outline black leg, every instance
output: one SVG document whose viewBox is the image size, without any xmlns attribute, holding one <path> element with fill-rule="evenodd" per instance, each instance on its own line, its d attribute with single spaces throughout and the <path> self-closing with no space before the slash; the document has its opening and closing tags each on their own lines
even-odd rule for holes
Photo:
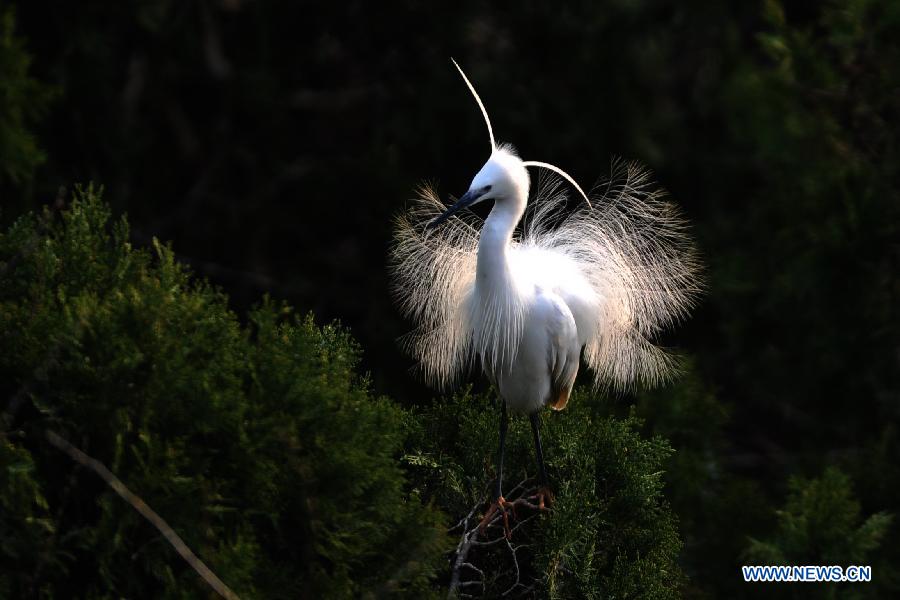
<svg viewBox="0 0 900 600">
<path fill-rule="evenodd" d="M 502 495 L 502 486 L 503 468 L 505 448 L 505 438 L 507 433 L 508 421 L 507 409 L 505 401 L 501 397 L 500 401 L 501 407 L 499 445 L 499 451 L 497 475 L 495 487 L 494 501 L 498 500 Z"/>
<path fill-rule="evenodd" d="M 532 427 L 537 458 L 539 470 L 540 482 L 543 487 L 548 487 L 548 481 L 545 468 L 539 428 L 540 421 L 539 417 L 539 413 L 535 412 L 530 415 L 530 419 Z"/>
</svg>

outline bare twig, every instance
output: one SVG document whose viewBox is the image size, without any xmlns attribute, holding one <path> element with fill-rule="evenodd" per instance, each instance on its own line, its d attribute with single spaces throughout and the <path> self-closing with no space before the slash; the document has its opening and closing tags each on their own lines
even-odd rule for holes
<svg viewBox="0 0 900 600">
<path fill-rule="evenodd" d="M 461 574 L 461 570 L 463 566 L 468 566 L 479 572 L 482 576 L 483 582 L 483 573 L 472 565 L 467 562 L 466 559 L 473 540 L 478 534 L 477 527 L 470 530 L 468 525 L 480 505 L 476 504 L 469 513 L 462 521 L 463 531 L 460 541 L 456 549 L 456 558 L 452 572 L 451 581 L 448 593 L 448 600 L 451 600 L 458 596 L 458 591 L 461 586 L 460 578 Z"/>
<path fill-rule="evenodd" d="M 207 567 L 193 552 L 164 520 L 139 497 L 134 494 L 110 471 L 103 464 L 80 450 L 51 430 L 46 430 L 45 434 L 48 441 L 55 447 L 69 455 L 73 460 L 95 472 L 100 477 L 122 498 L 156 527 L 170 543 L 178 553 L 219 595 L 228 600 L 239 600 L 238 596 Z"/>
<path fill-rule="evenodd" d="M 505 596 L 512 592 L 514 589 L 520 585 L 520 569 L 516 549 L 512 545 L 508 538 L 505 538 L 506 544 L 510 551 L 515 569 L 515 581 L 512 586 L 502 593 L 502 596 Z"/>
<path fill-rule="evenodd" d="M 494 545 L 506 539 L 505 535 L 487 541 L 473 540 L 470 545 L 477 546 L 489 546 Z M 528 517 L 518 522 L 515 526 L 510 529 L 510 536 L 524 525 L 538 517 L 539 513 Z"/>
<path fill-rule="evenodd" d="M 493 579 L 496 575 L 484 571 L 479 567 L 481 555 L 479 550 L 491 551 L 490 547 L 507 548 L 499 552 L 508 554 L 511 568 L 503 574 L 513 579 L 513 584 L 502 593 L 504 597 L 512 595 L 517 591 L 524 594 L 534 587 L 521 582 L 523 574 L 519 562 L 519 551 L 531 547 L 528 543 L 514 545 L 511 539 L 516 532 L 538 517 L 545 509 L 529 501 L 538 495 L 538 488 L 527 488 L 529 480 L 525 478 L 507 492 L 504 508 L 494 511 L 487 523 L 480 523 L 476 516 L 484 505 L 483 501 L 477 502 L 465 517 L 449 529 L 450 533 L 462 529 L 460 540 L 455 550 L 448 599 L 472 597 L 469 592 L 481 589 L 481 594 L 485 594 L 488 578 Z M 505 525 L 505 511 L 510 511 L 516 522 L 512 529 Z M 516 508 L 524 508 L 536 512 L 520 520 L 516 512 Z"/>
</svg>

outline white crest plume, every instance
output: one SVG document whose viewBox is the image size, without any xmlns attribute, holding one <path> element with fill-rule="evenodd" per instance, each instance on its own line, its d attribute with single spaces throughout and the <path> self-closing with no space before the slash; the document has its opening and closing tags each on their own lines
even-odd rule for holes
<svg viewBox="0 0 900 600">
<path fill-rule="evenodd" d="M 576 181 L 562 169 L 549 163 L 537 161 L 523 161 L 523 163 L 526 167 L 530 166 L 548 169 L 560 175 L 574 187 L 581 195 L 589 207 L 593 208 L 587 195 Z"/>
<path fill-rule="evenodd" d="M 474 97 L 481 111 L 487 127 L 489 135 L 492 153 L 497 147 L 488 113 L 480 97 L 462 69 L 452 57 L 451 60 L 462 77 L 468 88 Z"/>
<path fill-rule="evenodd" d="M 531 190 L 524 216 L 505 249 L 506 276 L 511 283 L 497 292 L 506 305 L 527 307 L 534 290 L 548 290 L 567 305 L 575 322 L 583 359 L 593 372 L 596 384 L 624 388 L 637 380 L 652 384 L 663 380 L 672 370 L 675 360 L 653 341 L 657 334 L 687 314 L 701 290 L 698 261 L 684 221 L 646 170 L 636 163 L 612 162 L 610 179 L 594 196 L 594 205 L 570 175 L 548 163 L 528 161 L 522 165 L 545 168 L 563 177 L 588 203 L 565 215 L 566 196 L 562 181 L 551 175 Z M 402 311 L 418 325 L 405 339 L 407 348 L 418 360 L 426 381 L 443 389 L 457 382 L 480 357 L 483 362 L 516 356 L 520 334 L 510 339 L 510 332 L 520 331 L 520 324 L 485 319 L 484 290 L 476 294 L 476 270 L 483 221 L 471 211 L 460 210 L 430 230 L 425 226 L 444 213 L 446 207 L 431 186 L 422 186 L 408 211 L 397 218 L 391 260 L 394 289 Z M 482 111 L 491 138 L 492 157 L 518 161 L 506 148 L 496 146 L 487 112 L 463 70 L 454 62 Z M 527 314 L 505 309 L 496 313 L 512 315 L 506 320 L 529 319 Z"/>
<path fill-rule="evenodd" d="M 455 60 L 451 58 L 452 62 L 460 74 L 477 103 L 482 113 L 489 135 L 492 152 L 498 149 L 494 136 L 493 131 L 488 112 L 476 90 L 462 69 Z M 592 206 L 587 195 L 576 181 L 567 173 L 562 169 L 549 163 L 538 161 L 522 161 L 526 167 L 530 166 L 548 169 L 560 175 L 564 178 L 578 191 L 589 206 Z"/>
</svg>

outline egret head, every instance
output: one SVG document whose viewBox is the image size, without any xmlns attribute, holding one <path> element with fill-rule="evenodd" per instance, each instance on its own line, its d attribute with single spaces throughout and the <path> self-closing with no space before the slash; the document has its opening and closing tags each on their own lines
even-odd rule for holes
<svg viewBox="0 0 900 600">
<path fill-rule="evenodd" d="M 510 203 L 515 211 L 523 210 L 529 189 L 529 177 L 524 163 L 509 146 L 501 146 L 495 149 L 488 160 L 474 177 L 468 190 L 459 200 L 440 216 L 429 223 L 429 228 L 438 225 L 455 213 L 462 209 L 487 200 L 492 200 L 498 203 Z"/>
</svg>

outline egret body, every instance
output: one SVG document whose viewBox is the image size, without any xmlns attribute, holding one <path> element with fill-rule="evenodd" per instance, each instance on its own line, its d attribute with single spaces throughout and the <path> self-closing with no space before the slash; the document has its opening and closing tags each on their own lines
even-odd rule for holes
<svg viewBox="0 0 900 600">
<path fill-rule="evenodd" d="M 502 468 L 508 409 L 531 418 L 541 482 L 538 498 L 541 506 L 550 495 L 540 442 L 538 414 L 541 408 L 565 409 L 582 357 L 594 373 L 595 383 L 624 387 L 639 379 L 653 384 L 666 376 L 672 365 L 671 357 L 651 341 L 656 333 L 687 313 L 699 289 L 694 251 L 678 213 L 638 165 L 615 163 L 613 176 L 593 203 L 570 175 L 548 163 L 521 160 L 511 147 L 496 144 L 486 109 L 468 79 L 456 65 L 483 113 L 490 137 L 491 154 L 461 199 L 446 209 L 432 189 L 424 187 L 410 211 L 399 218 L 392 263 L 400 305 L 420 326 L 408 339 L 409 349 L 419 360 L 426 378 L 440 388 L 456 382 L 477 360 L 501 396 L 499 464 L 492 507 L 485 519 L 506 504 L 502 496 Z M 545 168 L 559 175 L 586 200 L 582 208 L 563 217 L 559 214 L 566 199 L 558 179 L 538 190 L 529 204 L 530 182 L 528 167 Z M 466 208 L 491 200 L 494 205 L 483 224 Z"/>
</svg>

